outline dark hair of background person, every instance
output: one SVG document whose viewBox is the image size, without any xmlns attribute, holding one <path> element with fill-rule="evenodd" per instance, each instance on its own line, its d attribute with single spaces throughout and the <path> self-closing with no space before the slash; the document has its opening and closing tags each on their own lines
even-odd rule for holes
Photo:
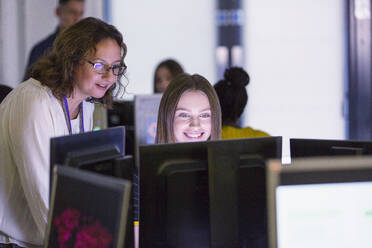
<svg viewBox="0 0 372 248">
<path fill-rule="evenodd" d="M 245 87 L 249 84 L 250 78 L 247 72 L 243 69 L 239 67 L 232 67 L 225 70 L 224 75 L 224 79 L 217 82 L 214 86 L 214 88 L 218 96 L 220 102 L 222 114 L 222 124 L 227 125 L 236 126 L 238 120 L 242 114 L 246 106 L 248 99 L 248 95 Z"/>
<path fill-rule="evenodd" d="M 2 102 L 7 95 L 11 92 L 13 88 L 9 87 L 10 86 L 2 85 L 0 83 L 0 103 Z"/>
<path fill-rule="evenodd" d="M 212 127 L 210 140 L 217 140 L 221 138 L 221 111 L 218 97 L 212 85 L 203 77 L 197 74 L 190 75 L 185 73 L 183 73 L 176 76 L 171 82 L 164 93 L 161 100 L 158 113 L 157 131 L 155 143 L 159 144 L 166 143 L 172 143 L 176 142 L 174 135 L 173 123 L 176 110 L 178 103 L 183 93 L 187 91 L 201 91 L 207 96 L 211 108 L 212 122 Z"/>
<path fill-rule="evenodd" d="M 60 5 L 64 5 L 68 3 L 69 1 L 73 1 L 71 0 L 59 0 L 58 4 Z M 83 2 L 86 0 L 76 0 L 74 1 L 79 1 Z"/>
<path fill-rule="evenodd" d="M 165 67 L 170 73 L 172 77 L 172 79 L 178 75 L 179 74 L 184 73 L 184 70 L 180 64 L 176 61 L 172 59 L 168 59 L 159 63 L 156 68 L 154 74 L 154 93 L 160 93 L 156 88 L 157 80 L 158 82 L 157 75 L 158 71 L 161 67 Z"/>
<path fill-rule="evenodd" d="M 106 39 L 114 39 L 121 48 L 121 62 L 124 66 L 124 58 L 127 52 L 127 48 L 123 40 L 121 33 L 113 26 L 93 17 L 88 17 L 71 26 L 58 36 L 54 44 L 52 51 L 47 55 L 38 60 L 27 72 L 27 77 L 32 77 L 37 80 L 43 85 L 47 85 L 59 100 L 65 96 L 70 96 L 73 92 L 73 88 L 75 84 L 74 79 L 74 71 L 77 66 L 81 66 L 82 61 L 89 55 L 94 55 L 96 51 L 96 45 L 100 42 Z M 117 82 L 108 89 L 102 99 L 89 99 L 95 102 L 102 102 L 106 107 L 111 107 L 112 101 L 112 92 L 117 87 L 124 87 L 120 81 L 122 77 L 118 76 Z M 117 92 L 121 92 L 119 89 Z"/>
</svg>

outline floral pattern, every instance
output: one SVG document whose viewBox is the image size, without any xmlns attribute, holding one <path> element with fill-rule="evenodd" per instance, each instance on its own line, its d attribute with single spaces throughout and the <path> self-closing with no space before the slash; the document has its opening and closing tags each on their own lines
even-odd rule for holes
<svg viewBox="0 0 372 248">
<path fill-rule="evenodd" d="M 92 217 L 86 216 L 81 215 L 80 211 L 72 208 L 68 208 L 60 215 L 55 218 L 53 224 L 57 229 L 59 248 L 67 248 L 71 247 L 76 248 L 105 248 L 110 246 L 113 239 L 110 233 L 98 220 L 94 220 Z"/>
</svg>

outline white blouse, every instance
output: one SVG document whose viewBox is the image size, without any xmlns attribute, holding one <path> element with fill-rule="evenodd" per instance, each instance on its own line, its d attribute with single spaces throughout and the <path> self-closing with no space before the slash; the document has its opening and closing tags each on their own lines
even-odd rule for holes
<svg viewBox="0 0 372 248">
<path fill-rule="evenodd" d="M 24 247 L 39 247 L 43 244 L 48 214 L 49 204 L 50 138 L 58 136 L 69 135 L 67 124 L 62 106 L 59 101 L 55 98 L 48 87 L 41 85 L 39 81 L 31 78 L 20 85 L 11 92 L 0 105 L 0 243 L 15 243 Z M 92 131 L 93 117 L 94 104 L 83 101 L 85 131 Z M 80 113 L 77 119 L 71 121 L 73 133 L 80 133 Z"/>
</svg>

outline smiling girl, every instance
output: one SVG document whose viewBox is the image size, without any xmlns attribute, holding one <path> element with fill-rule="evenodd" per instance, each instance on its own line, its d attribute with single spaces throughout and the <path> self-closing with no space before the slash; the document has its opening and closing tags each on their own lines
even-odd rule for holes
<svg viewBox="0 0 372 248">
<path fill-rule="evenodd" d="M 221 133 L 221 112 L 218 98 L 211 84 L 203 77 L 197 74 L 191 75 L 182 73 L 172 80 L 163 95 L 161 101 L 159 108 L 157 128 L 156 143 L 160 144 L 163 143 L 190 142 L 198 141 L 215 140 L 220 139 Z"/>
</svg>

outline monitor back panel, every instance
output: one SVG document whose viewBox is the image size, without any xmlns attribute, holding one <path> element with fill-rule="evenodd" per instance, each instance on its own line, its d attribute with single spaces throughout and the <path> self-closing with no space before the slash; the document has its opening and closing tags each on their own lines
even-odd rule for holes
<svg viewBox="0 0 372 248">
<path fill-rule="evenodd" d="M 291 158 L 310 157 L 315 157 L 328 156 L 326 157 L 335 156 L 339 156 L 368 155 L 368 154 L 372 155 L 372 142 L 366 141 L 335 140 L 311 139 L 290 139 L 290 148 Z"/>
<path fill-rule="evenodd" d="M 155 247 L 210 247 L 210 221 L 208 169 L 208 146 L 224 143 L 229 147 L 234 147 L 240 154 L 239 186 L 238 191 L 240 242 L 243 246 L 266 247 L 267 243 L 266 232 L 266 194 L 265 167 L 264 158 L 281 158 L 281 137 L 270 137 L 266 138 L 239 140 L 185 143 L 145 146 L 141 147 L 141 167 L 140 196 L 141 202 L 140 220 L 141 244 L 145 247 L 151 244 Z M 251 158 L 248 154 L 262 154 L 261 158 Z"/>
<path fill-rule="evenodd" d="M 178 170 L 175 167 L 168 175 L 164 175 L 166 180 L 164 185 L 167 197 L 163 202 L 158 204 L 160 211 L 164 211 L 165 219 L 158 219 L 159 223 L 164 222 L 163 225 L 160 224 L 156 231 L 159 235 L 157 241 L 157 247 L 177 247 L 181 248 L 192 247 L 210 247 L 210 207 L 207 165 L 191 164 L 194 167 L 200 169 L 187 171 L 182 168 Z M 242 167 L 239 172 L 238 204 L 239 208 L 239 235 L 241 247 L 266 247 L 267 240 L 266 233 L 267 226 L 266 219 L 266 212 L 265 169 L 261 162 L 256 164 L 250 164 L 249 167 Z M 153 206 L 156 212 L 157 207 Z"/>
<path fill-rule="evenodd" d="M 93 147 L 102 147 L 106 145 L 113 145 L 119 150 L 120 154 L 124 156 L 125 142 L 125 127 L 114 127 L 107 129 L 70 135 L 52 138 L 50 146 L 50 164 L 51 168 L 56 164 L 63 165 L 68 154 L 68 153 L 76 151 L 88 150 Z"/>
</svg>

